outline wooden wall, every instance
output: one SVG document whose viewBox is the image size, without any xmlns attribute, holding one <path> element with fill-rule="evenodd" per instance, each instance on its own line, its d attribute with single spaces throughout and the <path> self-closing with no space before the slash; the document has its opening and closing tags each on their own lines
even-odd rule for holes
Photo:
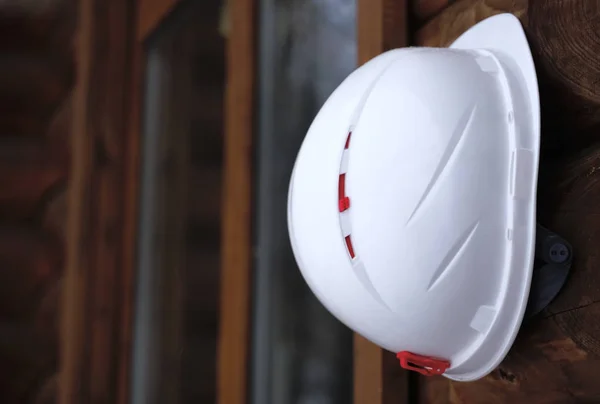
<svg viewBox="0 0 600 404">
<path fill-rule="evenodd" d="M 0 256 L 0 402 L 5 403 L 55 403 L 57 395 L 60 356 L 69 373 L 61 385 L 68 402 L 127 402 L 127 362 L 132 291 L 137 203 L 135 196 L 136 167 L 142 127 L 134 120 L 141 115 L 144 53 L 142 44 L 176 3 L 145 8 L 153 18 L 135 20 L 139 9 L 123 0 L 86 0 L 82 11 L 73 0 L 0 2 Z M 516 0 L 381 0 L 370 4 L 359 14 L 359 30 L 376 36 L 359 36 L 361 60 L 387 48 L 406 44 L 445 45 L 478 20 L 501 11 L 513 12 L 524 22 L 538 66 L 542 99 L 545 172 L 541 186 L 540 220 L 568 238 L 575 247 L 576 261 L 566 289 L 538 321 L 524 330 L 506 360 L 492 375 L 478 382 L 458 385 L 441 378 L 418 379 L 420 402 L 434 403 L 600 402 L 600 392 L 595 375 L 600 367 L 597 250 L 600 240 L 600 156 L 596 139 L 600 126 L 600 50 L 594 36 L 600 21 L 599 0 L 567 0 L 560 2 Z M 215 394 L 215 359 L 217 328 L 221 329 L 219 393 L 223 403 L 243 403 L 246 385 L 245 369 L 240 370 L 247 357 L 248 297 L 250 248 L 249 225 L 255 2 L 237 0 L 232 5 L 228 80 L 226 140 L 223 148 L 224 43 L 217 32 L 218 2 L 203 2 L 198 32 L 191 36 L 198 45 L 194 53 L 194 72 L 189 78 L 195 89 L 190 119 L 185 281 L 181 286 L 185 298 L 180 308 L 183 320 L 180 402 L 212 402 Z M 358 392 L 369 402 L 402 402 L 410 379 L 393 367 L 389 357 L 358 338 L 355 352 L 368 385 Z M 222 291 L 222 322 L 218 317 L 218 290 Z M 70 262 L 70 279 L 64 278 L 66 262 Z M 61 312 L 70 316 L 59 328 Z M 73 241 L 67 260 L 66 239 Z M 219 267 L 224 282 L 219 290 Z M 67 238 L 67 216 L 72 217 Z M 60 295 L 67 299 L 61 311 Z M 408 33 L 401 28 L 407 19 Z M 374 23 L 360 25 L 370 17 Z"/>
<path fill-rule="evenodd" d="M 65 258 L 66 187 L 70 169 L 69 147 L 71 116 L 71 92 L 74 81 L 74 65 L 73 46 L 76 17 L 75 2 L 70 0 L 31 2 L 0 2 L 0 325 L 0 402 L 5 403 L 28 403 L 49 404 L 55 402 L 58 383 L 59 317 Z"/>
<path fill-rule="evenodd" d="M 145 43 L 175 9 L 177 1 L 71 0 L 0 2 L 0 218 L 0 402 L 8 404 L 33 403 L 129 403 L 136 267 L 138 199 L 140 154 L 143 137 Z M 220 222 L 223 152 L 224 42 L 218 31 L 220 1 L 195 2 L 193 30 L 188 28 L 181 42 L 189 44 L 171 55 L 173 66 L 186 65 L 187 76 L 178 78 L 181 86 L 188 85 L 188 132 L 179 148 L 189 157 L 186 172 L 186 205 L 182 252 L 184 282 L 179 285 L 183 299 L 177 309 L 183 321 L 177 373 L 167 366 L 164 371 L 182 375 L 177 384 L 179 403 L 214 402 L 216 387 L 216 350 L 220 255 Z"/>
<path fill-rule="evenodd" d="M 226 56 L 226 75 L 224 143 L 223 203 L 221 230 L 222 250 L 221 258 L 220 295 L 217 383 L 217 402 L 221 404 L 245 404 L 250 395 L 248 384 L 250 326 L 252 241 L 251 237 L 253 136 L 255 125 L 255 88 L 257 56 L 256 40 L 258 29 L 258 0 L 228 0 L 224 27 L 227 33 Z"/>
</svg>

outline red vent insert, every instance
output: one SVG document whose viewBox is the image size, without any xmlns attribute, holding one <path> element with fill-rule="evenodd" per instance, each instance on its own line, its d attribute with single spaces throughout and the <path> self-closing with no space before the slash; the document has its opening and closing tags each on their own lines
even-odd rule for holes
<svg viewBox="0 0 600 404">
<path fill-rule="evenodd" d="M 338 192 L 338 199 L 341 200 L 345 198 L 345 174 L 341 174 L 339 177 Z"/>
<path fill-rule="evenodd" d="M 338 204 L 339 212 L 343 212 L 350 208 L 350 199 L 346 195 L 345 185 L 346 173 L 339 174 L 338 195 Z M 346 247 L 351 259 L 355 259 L 355 254 L 350 235 L 348 234 L 345 238 Z M 344 149 L 347 150 L 350 145 L 350 140 L 352 133 L 350 130 L 347 137 Z"/>
<path fill-rule="evenodd" d="M 339 177 L 338 194 L 339 210 L 340 212 L 344 212 L 346 210 L 350 207 L 350 199 L 346 196 L 345 195 L 345 174 L 341 174 Z"/>
<path fill-rule="evenodd" d="M 405 369 L 414 371 L 426 376 L 441 375 L 450 367 L 450 362 L 446 360 L 419 355 L 406 351 L 402 351 L 397 354 L 397 358 L 399 359 L 401 367 Z"/>
<path fill-rule="evenodd" d="M 346 210 L 350 207 L 350 201 L 348 197 L 345 197 L 339 200 L 339 210 L 340 212 L 344 212 Z"/>
<path fill-rule="evenodd" d="M 355 255 L 351 239 L 350 235 L 349 235 L 345 237 L 346 246 L 351 258 L 354 259 L 355 257 Z"/>
</svg>

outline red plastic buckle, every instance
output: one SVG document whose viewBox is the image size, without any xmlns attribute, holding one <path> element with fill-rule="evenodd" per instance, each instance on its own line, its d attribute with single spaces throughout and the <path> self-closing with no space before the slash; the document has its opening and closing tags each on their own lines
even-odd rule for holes
<svg viewBox="0 0 600 404">
<path fill-rule="evenodd" d="M 347 197 L 343 197 L 343 198 L 339 200 L 339 210 L 340 212 L 344 212 L 345 210 L 349 209 L 350 205 L 350 199 Z"/>
<path fill-rule="evenodd" d="M 450 362 L 446 360 L 435 358 L 418 355 L 407 351 L 402 351 L 397 354 L 397 358 L 399 359 L 401 367 L 405 369 L 414 371 L 426 376 L 441 375 L 450 367 Z"/>
</svg>

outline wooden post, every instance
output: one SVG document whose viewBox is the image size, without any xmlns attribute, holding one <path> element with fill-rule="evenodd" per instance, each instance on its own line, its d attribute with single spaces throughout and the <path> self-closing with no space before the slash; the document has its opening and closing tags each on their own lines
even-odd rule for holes
<svg viewBox="0 0 600 404">
<path fill-rule="evenodd" d="M 227 63 L 224 147 L 225 151 L 222 240 L 221 295 L 220 327 L 218 361 L 218 403 L 223 404 L 244 404 L 248 398 L 247 378 L 249 347 L 251 266 L 251 221 L 252 143 L 254 123 L 255 40 L 256 32 L 255 14 L 256 0 L 230 0 L 227 7 L 229 26 L 227 50 Z"/>
<path fill-rule="evenodd" d="M 61 381 L 59 402 L 63 404 L 113 402 L 126 396 L 130 357 L 129 343 L 131 294 L 135 245 L 134 234 L 136 215 L 132 214 L 137 188 L 137 136 L 132 142 L 128 132 L 130 96 L 130 79 L 134 31 L 133 2 L 121 0 L 80 0 L 76 49 L 77 77 L 73 97 L 71 149 L 72 153 L 72 176 L 69 184 L 67 240 L 67 266 L 65 276 L 62 312 Z"/>
</svg>

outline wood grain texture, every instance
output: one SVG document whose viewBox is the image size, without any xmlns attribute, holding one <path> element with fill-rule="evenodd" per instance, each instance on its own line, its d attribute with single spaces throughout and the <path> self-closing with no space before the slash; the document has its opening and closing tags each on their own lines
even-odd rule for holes
<svg viewBox="0 0 600 404">
<path fill-rule="evenodd" d="M 45 0 L 37 1 L 28 1 L 12 2 L 4 1 L 1 6 L 3 18 L 3 22 L 0 28 L 0 47 L 6 51 L 21 53 L 21 52 L 51 54 L 58 60 L 68 61 L 72 55 L 73 34 L 76 22 L 77 0 Z"/>
<path fill-rule="evenodd" d="M 57 359 L 56 338 L 48 339 L 43 332 L 39 332 L 26 324 L 10 323 L 0 323 L 0 389 L 3 402 L 12 403 L 29 403 L 32 397 L 57 370 Z"/>
<path fill-rule="evenodd" d="M 121 359 L 116 370 L 117 385 L 116 398 L 116 404 L 125 404 L 131 401 L 131 387 L 132 365 L 130 360 L 133 356 L 133 344 L 134 302 L 137 272 L 133 269 L 137 262 L 138 256 L 137 252 L 139 204 L 140 180 L 142 115 L 143 99 L 143 79 L 145 75 L 144 44 L 137 37 L 133 40 L 129 50 L 131 58 L 129 82 L 129 101 L 126 105 L 129 118 L 126 125 L 126 132 L 125 151 L 127 158 L 125 162 L 125 182 L 127 186 L 124 193 L 123 218 L 123 245 L 121 261 L 122 268 L 132 268 L 119 274 L 122 288 L 120 322 L 116 325 L 120 331 L 118 337 Z M 139 27 L 139 10 L 136 10 L 134 26 Z"/>
<path fill-rule="evenodd" d="M 13 221 L 34 216 L 39 210 L 39 206 L 47 195 L 51 200 L 54 196 L 52 190 L 65 184 L 69 164 L 66 146 L 62 141 L 56 142 L 51 142 L 33 138 L 26 138 L 12 137 L 3 139 L 0 151 L 0 217 Z"/>
<path fill-rule="evenodd" d="M 217 400 L 220 404 L 244 404 L 248 397 L 247 374 L 247 362 L 249 358 L 250 298 L 251 276 L 251 221 L 252 145 L 254 121 L 256 34 L 257 36 L 256 11 L 258 2 L 254 0 L 232 0 L 228 8 L 230 27 L 226 55 L 227 66 L 225 112 L 223 216 L 222 228 L 221 293 L 220 329 L 218 349 Z"/>
<path fill-rule="evenodd" d="M 137 22 L 136 37 L 139 42 L 143 42 L 154 32 L 161 22 L 177 4 L 180 0 L 138 0 L 136 6 Z"/>
<path fill-rule="evenodd" d="M 151 302 L 141 303 L 152 312 L 153 321 L 143 332 L 157 342 L 146 356 L 148 363 L 144 370 L 132 369 L 132 324 L 138 308 L 134 311 L 131 302 L 135 291 L 140 292 L 136 285 L 145 283 L 131 270 L 116 274 L 114 280 L 121 290 L 112 296 L 120 306 L 103 334 L 111 333 L 117 344 L 102 346 L 98 351 L 118 359 L 109 359 L 101 374 L 107 373 L 115 388 L 103 396 L 90 395 L 97 400 L 114 397 L 117 403 L 129 403 L 131 372 L 157 380 L 134 392 L 158 403 L 214 402 L 216 383 L 215 379 L 219 268 L 221 179 L 224 63 L 224 42 L 217 32 L 218 2 L 189 2 L 165 8 L 163 2 L 137 2 L 133 12 L 136 23 L 133 27 L 134 35 L 129 38 L 130 66 L 111 67 L 121 74 L 131 72 L 128 101 L 122 106 L 127 116 L 123 143 L 112 137 L 108 146 L 94 140 L 89 148 L 101 146 L 99 158 L 110 163 L 121 161 L 121 154 L 113 158 L 105 149 L 122 153 L 126 189 L 123 194 L 122 268 L 133 268 L 148 250 L 154 265 L 144 267 L 145 274 L 151 273 L 157 284 L 144 290 L 152 295 Z M 137 244 L 137 219 L 145 202 L 154 204 L 154 211 L 139 224 L 152 223 L 143 231 L 154 232 L 149 250 Z M 156 19 L 156 24 L 142 37 L 136 36 L 149 11 Z M 151 152 L 143 146 L 148 142 L 156 142 Z M 139 178 L 150 178 L 151 186 L 146 179 L 142 190 Z M 159 98 L 149 98 L 158 92 Z"/>
<path fill-rule="evenodd" d="M 52 209 L 61 198 L 69 175 L 68 141 L 70 133 L 69 119 L 52 124 L 68 100 L 74 80 L 74 63 L 71 46 L 74 33 L 74 2 L 69 0 L 54 0 L 29 4 L 0 2 L 0 138 L 0 401 L 4 403 L 49 403 L 56 399 L 56 389 L 49 388 L 58 373 L 60 301 L 60 286 L 64 269 L 64 235 L 62 231 L 66 217 L 66 211 Z"/>
<path fill-rule="evenodd" d="M 455 0 L 414 0 L 411 2 L 412 10 L 412 14 L 414 27 L 418 29 L 420 27 L 425 23 L 433 18 L 451 4 Z"/>
<path fill-rule="evenodd" d="M 74 61 L 72 53 L 72 47 L 76 7 L 76 0 L 54 0 L 45 2 L 0 2 L 0 47 L 2 54 L 0 65 L 0 124 L 3 132 L 0 136 L 40 136 L 46 131 L 55 109 L 60 107 L 72 86 L 74 78 Z M 35 5 L 46 3 L 42 8 Z"/>
<path fill-rule="evenodd" d="M 600 401 L 600 389 L 595 376 L 600 368 L 600 328 L 597 320 L 600 315 L 600 286 L 598 246 L 600 242 L 600 145 L 598 135 L 600 128 L 600 45 L 595 34 L 600 28 L 600 1 L 568 0 L 559 2 L 483 0 L 462 0 L 447 9 L 416 33 L 417 45 L 445 46 L 476 22 L 500 12 L 513 12 L 524 24 L 536 63 L 542 107 L 542 149 L 538 195 L 538 220 L 568 239 L 574 247 L 575 257 L 572 273 L 563 291 L 538 319 L 523 327 L 510 353 L 499 367 L 486 378 L 473 383 L 454 383 L 441 379 L 419 379 L 422 402 L 439 403 L 524 403 L 533 402 L 556 403 L 594 403 Z"/>
<path fill-rule="evenodd" d="M 78 17 L 77 76 L 72 107 L 72 176 L 69 186 L 69 223 L 67 229 L 67 271 L 64 286 L 62 341 L 60 403 L 115 403 L 122 385 L 117 375 L 122 362 L 130 360 L 127 348 L 121 345 L 121 332 L 123 307 L 129 304 L 124 291 L 125 281 L 133 269 L 132 265 L 123 261 L 124 250 L 132 248 L 131 233 L 124 233 L 124 224 L 132 218 L 125 216 L 125 207 L 130 186 L 135 188 L 135 183 L 127 183 L 124 179 L 131 179 L 128 160 L 132 157 L 128 133 L 129 77 L 131 70 L 131 47 L 134 31 L 132 2 L 117 0 L 111 1 L 81 0 Z"/>
<path fill-rule="evenodd" d="M 33 227 L 28 228 L 11 226 L 5 226 L 0 229 L 0 278 L 0 316 L 4 321 L 11 320 L 17 322 L 32 316 L 39 307 L 41 298 L 60 277 L 63 268 L 62 245 L 53 237 Z"/>
<path fill-rule="evenodd" d="M 354 342 L 354 404 L 408 403 L 410 395 L 409 390 L 409 375 L 400 367 L 393 353 L 384 351 L 369 341 L 355 333 Z M 386 50 L 408 46 L 409 33 L 408 28 L 408 3 L 404 0 L 358 0 L 357 4 L 358 44 L 358 63 L 363 64 Z"/>
<path fill-rule="evenodd" d="M 408 45 L 408 4 L 406 0 L 357 0 L 357 21 L 358 63 L 362 64 L 384 51 Z"/>
<path fill-rule="evenodd" d="M 354 362 L 354 394 L 353 399 L 355 404 L 382 403 L 383 376 L 383 357 L 381 348 L 355 333 L 354 340 L 353 356 Z"/>
<path fill-rule="evenodd" d="M 504 12 L 509 12 L 521 17 L 526 13 L 528 0 L 460 0 L 447 7 L 444 11 L 416 32 L 414 37 L 415 45 L 422 46 L 447 46 L 470 27 L 487 17 Z"/>
</svg>

